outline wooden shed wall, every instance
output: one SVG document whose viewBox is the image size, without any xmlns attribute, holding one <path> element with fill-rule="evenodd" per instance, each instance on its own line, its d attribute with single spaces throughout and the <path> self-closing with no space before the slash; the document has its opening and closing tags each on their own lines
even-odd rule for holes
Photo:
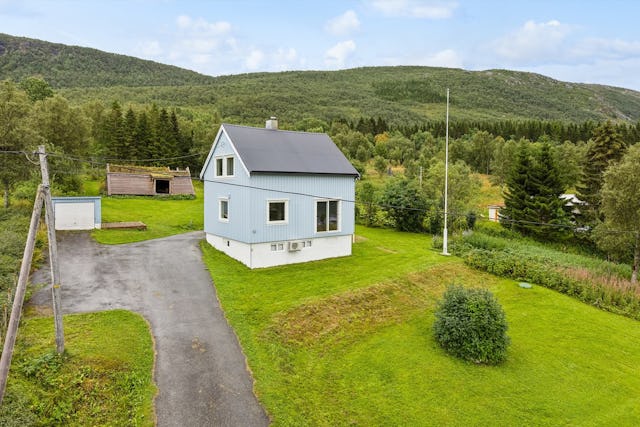
<svg viewBox="0 0 640 427">
<path fill-rule="evenodd" d="M 171 194 L 185 194 L 194 195 L 195 193 L 191 178 L 192 177 L 186 176 L 177 176 L 173 178 L 170 189 L 171 189 Z"/>
<path fill-rule="evenodd" d="M 155 195 L 154 182 L 150 175 L 141 175 L 117 173 L 107 173 L 107 191 L 108 195 Z"/>
<path fill-rule="evenodd" d="M 118 173 L 107 173 L 107 195 L 156 195 L 155 188 L 155 180 L 149 175 Z M 177 176 L 170 179 L 170 195 L 186 194 L 193 195 L 195 194 L 193 185 L 190 176 Z"/>
</svg>

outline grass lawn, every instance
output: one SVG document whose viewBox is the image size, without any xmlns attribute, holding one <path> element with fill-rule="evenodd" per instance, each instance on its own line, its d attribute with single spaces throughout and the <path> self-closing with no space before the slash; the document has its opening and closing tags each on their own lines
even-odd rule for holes
<svg viewBox="0 0 640 427">
<path fill-rule="evenodd" d="M 277 426 L 307 425 L 637 425 L 640 415 L 637 399 L 640 391 L 640 322 L 607 313 L 541 287 L 522 289 L 515 282 L 468 269 L 456 257 L 443 257 L 431 248 L 431 236 L 357 227 L 358 240 L 350 257 L 252 271 L 203 243 L 203 251 L 225 313 L 240 338 L 256 382 L 256 392 Z M 470 286 L 486 286 L 494 292 L 506 312 L 512 342 L 506 363 L 497 367 L 478 366 L 449 357 L 434 341 L 432 330 L 434 306 L 447 284 L 455 282 Z"/>
<path fill-rule="evenodd" d="M 147 323 L 142 317 L 129 311 L 116 310 L 104 312 L 64 316 L 65 336 L 65 354 L 59 357 L 55 352 L 53 317 L 32 317 L 23 319 L 19 333 L 4 400 L 0 412 L 0 426 L 51 425 L 125 425 L 154 426 L 153 400 L 156 390 L 152 377 L 154 362 L 153 343 Z"/>
<path fill-rule="evenodd" d="M 203 229 L 203 186 L 201 182 L 193 181 L 196 192 L 196 199 L 179 199 L 143 196 L 137 197 L 102 197 L 102 222 L 118 222 L 141 221 L 147 225 L 147 229 L 143 231 L 135 230 L 93 230 L 92 235 L 96 241 L 106 244 L 115 244 L 135 242 L 163 237 Z"/>
</svg>

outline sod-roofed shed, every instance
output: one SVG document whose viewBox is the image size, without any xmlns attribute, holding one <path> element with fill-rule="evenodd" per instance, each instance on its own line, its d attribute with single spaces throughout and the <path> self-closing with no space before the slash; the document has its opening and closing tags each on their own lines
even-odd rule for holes
<svg viewBox="0 0 640 427">
<path fill-rule="evenodd" d="M 178 168 L 174 170 L 167 167 L 149 167 L 133 165 L 121 165 L 107 164 L 107 195 L 114 195 L 194 195 L 195 193 L 190 174 L 189 168 L 183 169 Z"/>
</svg>

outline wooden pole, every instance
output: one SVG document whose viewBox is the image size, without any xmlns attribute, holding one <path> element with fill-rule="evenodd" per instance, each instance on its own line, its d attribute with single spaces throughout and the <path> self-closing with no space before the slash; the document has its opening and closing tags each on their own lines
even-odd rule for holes
<svg viewBox="0 0 640 427">
<path fill-rule="evenodd" d="M 3 399 L 13 351 L 16 339 L 26 287 L 30 272 L 33 253 L 35 245 L 37 229 L 39 224 L 43 203 L 44 193 L 41 184 L 38 189 L 32 214 L 30 226 L 24 252 L 13 304 L 2 354 L 0 358 L 0 405 Z"/>
<path fill-rule="evenodd" d="M 64 353 L 64 334 L 61 305 L 60 289 L 61 285 L 60 276 L 55 228 L 55 220 L 51 195 L 48 170 L 48 165 L 44 146 L 39 146 L 39 153 L 45 209 L 45 217 L 48 233 L 48 241 L 51 270 L 52 300 L 53 309 L 56 349 L 59 354 Z"/>
</svg>

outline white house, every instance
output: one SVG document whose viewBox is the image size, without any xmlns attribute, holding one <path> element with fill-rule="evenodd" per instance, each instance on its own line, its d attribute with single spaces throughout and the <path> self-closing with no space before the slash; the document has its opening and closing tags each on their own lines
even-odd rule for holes
<svg viewBox="0 0 640 427">
<path fill-rule="evenodd" d="M 360 175 L 326 134 L 278 130 L 276 119 L 272 118 L 264 129 L 227 124 L 222 124 L 206 160 L 200 176 L 204 183 L 204 225 L 207 242 L 253 269 L 350 255 L 354 232 L 355 181 Z"/>
</svg>

